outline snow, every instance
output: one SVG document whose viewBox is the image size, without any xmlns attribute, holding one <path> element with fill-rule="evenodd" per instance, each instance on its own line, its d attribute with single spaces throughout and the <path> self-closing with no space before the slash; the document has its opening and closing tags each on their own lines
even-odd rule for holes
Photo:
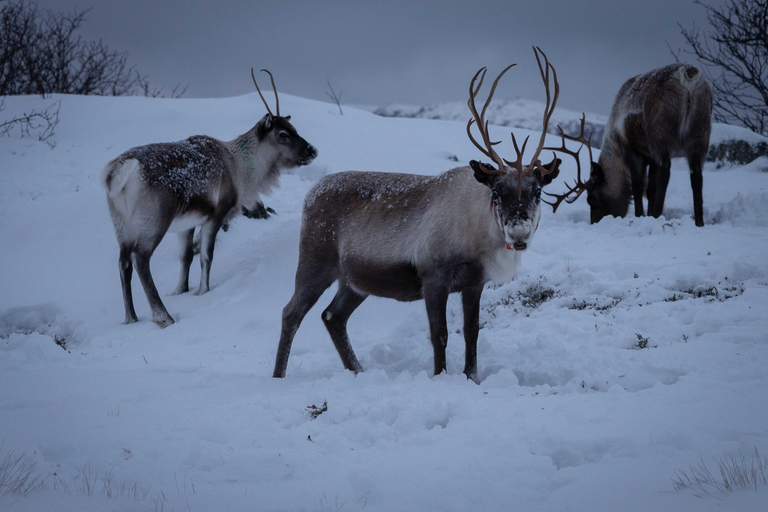
<svg viewBox="0 0 768 512">
<path fill-rule="evenodd" d="M 281 94 L 281 103 L 301 136 L 317 147 L 320 155 L 311 165 L 290 171 L 265 202 L 278 212 L 267 221 L 237 218 L 217 242 L 209 294 L 170 296 L 180 271 L 175 236 L 163 241 L 152 259 L 153 276 L 176 324 L 162 330 L 154 324 L 137 278 L 133 282 L 138 324 L 124 325 L 116 242 L 98 173 L 108 161 L 133 146 L 203 134 L 229 141 L 252 127 L 264 113 L 258 94 L 226 99 L 167 99 L 58 96 L 7 98 L 5 116 L 62 101 L 54 148 L 32 138 L 0 138 L 0 463 L 12 452 L 35 465 L 44 487 L 28 494 L 0 492 L 0 507 L 24 511 L 251 510 L 398 510 L 675 511 L 766 510 L 768 486 L 698 497 L 673 485 L 676 472 L 720 457 L 768 451 L 768 230 L 768 176 L 759 165 L 704 170 L 705 228 L 694 227 L 688 173 L 684 160 L 674 160 L 664 218 L 609 218 L 590 226 L 586 200 L 561 207 L 556 215 L 545 207 L 537 237 L 523 256 L 517 279 L 502 285 L 488 285 L 482 297 L 478 355 L 479 385 L 464 378 L 461 302 L 457 295 L 449 299 L 448 373 L 434 377 L 424 304 L 369 298 L 349 320 L 350 338 L 365 371 L 357 376 L 344 370 L 319 316 L 336 290 L 332 286 L 304 320 L 294 342 L 286 379 L 271 379 L 283 308 L 293 292 L 302 199 L 320 177 L 348 169 L 435 175 L 480 156 L 466 137 L 465 121 L 386 118 L 348 107 L 341 117 L 335 106 Z M 513 154 L 507 127 L 490 127 L 501 155 Z M 575 164 L 566 157 L 553 191 L 575 176 Z M 310 406 L 328 408 L 314 420 Z M 519 140 L 530 132 L 514 129 Z M 195 262 L 192 283 L 200 275 Z"/>
</svg>

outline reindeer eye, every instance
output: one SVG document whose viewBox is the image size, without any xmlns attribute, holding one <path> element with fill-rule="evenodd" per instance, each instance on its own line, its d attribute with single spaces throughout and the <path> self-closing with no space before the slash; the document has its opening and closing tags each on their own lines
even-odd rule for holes
<svg viewBox="0 0 768 512">
<path fill-rule="evenodd" d="M 540 200 L 541 196 L 541 189 L 537 190 L 537 191 L 535 195 L 535 198 L 537 201 Z"/>
<path fill-rule="evenodd" d="M 289 134 L 287 132 L 283 131 L 280 131 L 278 135 L 278 139 L 282 142 L 287 142 L 289 138 Z"/>
<path fill-rule="evenodd" d="M 493 189 L 492 192 L 492 198 L 493 200 L 497 200 L 499 197 L 499 195 L 496 189 Z"/>
</svg>

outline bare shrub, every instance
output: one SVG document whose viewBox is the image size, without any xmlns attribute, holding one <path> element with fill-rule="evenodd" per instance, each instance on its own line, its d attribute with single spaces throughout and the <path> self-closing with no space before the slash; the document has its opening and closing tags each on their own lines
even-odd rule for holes
<svg viewBox="0 0 768 512">
<path fill-rule="evenodd" d="M 59 114 L 61 103 L 57 101 L 53 104 L 42 111 L 32 110 L 29 112 L 5 121 L 0 121 L 0 137 L 5 136 L 10 136 L 17 131 L 21 138 L 36 136 L 39 141 L 46 142 L 51 148 L 55 147 L 55 142 L 52 137 L 55 135 L 55 129 L 59 122 Z M 0 98 L 0 112 L 4 111 L 4 101 Z"/>
<path fill-rule="evenodd" d="M 150 87 L 147 78 L 128 65 L 128 54 L 111 49 L 101 41 L 86 41 L 78 33 L 90 9 L 76 10 L 69 14 L 39 9 L 35 2 L 28 0 L 0 1 L 0 96 L 26 94 L 46 95 L 53 93 L 92 95 L 112 95 L 116 96 L 142 94 L 149 96 L 163 96 L 163 90 Z M 187 89 L 176 86 L 171 92 L 172 97 L 179 97 Z"/>
<path fill-rule="evenodd" d="M 703 32 L 695 26 L 688 30 L 679 24 L 681 32 L 689 48 L 684 52 L 694 55 L 704 66 L 712 87 L 714 98 L 714 116 L 717 121 L 740 124 L 760 134 L 768 135 L 768 0 L 728 0 L 721 6 L 710 6 L 698 0 L 694 2 L 706 10 L 709 29 Z M 673 51 L 675 58 L 679 55 Z"/>
</svg>

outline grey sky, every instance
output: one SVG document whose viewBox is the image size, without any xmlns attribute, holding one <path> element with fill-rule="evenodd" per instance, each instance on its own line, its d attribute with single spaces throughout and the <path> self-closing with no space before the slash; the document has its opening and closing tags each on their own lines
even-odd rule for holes
<svg viewBox="0 0 768 512">
<path fill-rule="evenodd" d="M 530 0 L 383 2 L 346 1 L 144 0 L 38 0 L 38 6 L 63 11 L 93 7 L 82 30 L 83 37 L 103 40 L 111 49 L 129 52 L 130 60 L 156 87 L 189 84 L 185 97 L 210 97 L 238 95 L 254 91 L 249 73 L 250 67 L 270 69 L 275 76 L 278 91 L 326 101 L 326 77 L 342 95 L 342 103 L 384 105 L 394 102 L 419 104 L 466 99 L 469 80 L 479 67 L 487 65 L 492 76 L 512 61 L 519 63 L 500 86 L 496 97 L 543 99 L 543 89 L 530 45 L 538 45 L 545 51 L 556 68 L 561 86 L 560 106 L 607 115 L 617 90 L 628 77 L 673 62 L 667 43 L 675 49 L 683 46 L 678 23 L 706 28 L 705 9 L 689 0 L 659 0 L 637 1 L 603 0 L 581 1 Z"/>
</svg>

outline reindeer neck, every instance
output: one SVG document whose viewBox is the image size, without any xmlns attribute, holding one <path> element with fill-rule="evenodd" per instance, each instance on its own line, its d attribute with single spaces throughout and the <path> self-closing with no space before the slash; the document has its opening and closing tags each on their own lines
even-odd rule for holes
<svg viewBox="0 0 768 512">
<path fill-rule="evenodd" d="M 256 126 L 244 134 L 226 143 L 232 156 L 234 165 L 237 171 L 233 176 L 241 203 L 249 208 L 253 207 L 260 199 L 262 193 L 269 193 L 276 184 L 279 173 L 273 154 L 268 144 L 263 145 L 256 132 Z"/>
<path fill-rule="evenodd" d="M 602 167 L 604 178 L 611 193 L 611 197 L 622 198 L 622 202 L 626 201 L 628 206 L 631 195 L 631 188 L 632 178 L 630 169 L 624 158 L 621 146 L 614 138 L 613 134 L 607 133 L 604 139 L 600 154 L 598 160 L 598 164 Z"/>
</svg>

